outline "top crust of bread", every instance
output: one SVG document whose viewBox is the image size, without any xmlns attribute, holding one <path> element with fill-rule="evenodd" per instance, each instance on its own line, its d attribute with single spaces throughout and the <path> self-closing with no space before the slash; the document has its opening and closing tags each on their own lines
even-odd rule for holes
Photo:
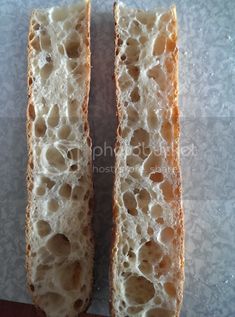
<svg viewBox="0 0 235 317">
<path fill-rule="evenodd" d="M 93 192 L 91 142 L 88 123 L 88 103 L 90 84 L 90 5 L 89 1 L 81 0 L 78 4 L 65 7 L 35 10 L 32 15 L 30 23 L 28 54 L 28 92 L 29 100 L 27 110 L 28 165 L 27 174 L 28 203 L 26 215 L 26 264 L 28 283 L 35 304 L 43 310 L 48 317 L 68 316 L 72 317 L 87 309 L 89 303 L 92 285 L 92 277 L 94 249 L 91 228 L 91 208 Z"/>
<path fill-rule="evenodd" d="M 111 300 L 110 307 L 112 316 L 121 317 L 127 316 L 150 317 L 178 317 L 183 295 L 184 271 L 184 234 L 181 192 L 181 178 L 179 164 L 179 132 L 178 91 L 178 51 L 176 46 L 177 38 L 177 25 L 176 10 L 174 6 L 167 10 L 144 11 L 127 7 L 119 2 L 114 4 L 115 32 L 115 74 L 117 106 L 119 124 L 117 132 L 113 215 L 114 219 L 113 238 L 113 246 L 111 256 L 112 263 L 110 273 Z M 160 152 L 156 153 L 156 146 L 161 148 Z"/>
</svg>

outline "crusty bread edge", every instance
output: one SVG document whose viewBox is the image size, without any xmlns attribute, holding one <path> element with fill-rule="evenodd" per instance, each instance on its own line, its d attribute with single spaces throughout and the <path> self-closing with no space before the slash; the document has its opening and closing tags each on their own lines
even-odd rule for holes
<svg viewBox="0 0 235 317">
<path fill-rule="evenodd" d="M 32 136 L 32 117 L 36 115 L 30 112 L 30 105 L 31 103 L 34 107 L 32 97 L 32 88 L 31 69 L 30 58 L 32 51 L 30 44 L 29 36 L 33 31 L 32 26 L 33 12 L 32 12 L 29 24 L 28 42 L 27 55 L 27 64 L 28 62 L 27 71 L 27 78 L 28 100 L 27 108 L 26 113 L 26 135 L 27 141 L 28 159 L 26 173 L 27 201 L 26 213 L 25 228 L 26 252 L 25 265 L 26 273 L 27 289 L 31 296 L 33 303 L 36 307 L 39 314 L 43 312 L 42 311 L 39 306 L 39 303 L 34 295 L 32 281 L 31 277 L 32 273 L 31 262 L 30 264 L 31 253 L 29 241 L 30 225 L 31 195 L 33 187 L 33 180 L 32 176 L 33 170 L 33 159 Z M 92 150 L 92 140 L 90 136 L 90 131 L 88 119 L 88 109 L 90 88 L 91 74 L 91 62 L 90 39 L 90 23 L 91 9 L 90 0 L 86 0 L 86 9 L 87 23 L 86 27 L 87 39 L 87 60 L 88 72 L 86 84 L 86 92 L 84 102 L 82 106 L 83 114 L 83 118 L 84 126 L 86 126 L 87 138 L 88 145 Z M 90 220 L 90 224 L 88 228 L 92 241 L 93 247 L 94 245 L 94 240 L 92 228 L 92 213 L 94 201 L 93 197 L 94 193 L 93 188 L 93 182 L 92 180 L 91 196 L 89 202 L 89 212 L 91 216 Z M 86 305 L 84 312 L 89 308 L 91 301 L 92 290 L 93 280 L 93 273 L 90 279 L 90 296 L 89 300 Z M 93 165 L 92 164 L 92 153 L 89 160 L 90 164 L 90 171 L 92 176 Z M 94 259 L 94 246 L 93 248 L 93 252 L 91 261 L 93 267 Z"/>
<path fill-rule="evenodd" d="M 182 278 L 181 285 L 182 293 L 179 294 L 180 300 L 177 306 L 175 317 L 179 317 L 181 307 L 183 299 L 184 270 L 184 216 L 182 204 L 182 181 L 180 169 L 180 157 L 179 152 L 180 142 L 179 144 L 180 136 L 179 107 L 178 104 L 178 53 L 177 51 L 176 60 L 176 76 L 175 78 L 177 85 L 176 89 L 177 93 L 177 99 L 175 105 L 173 106 L 174 118 L 174 137 L 179 141 L 176 142 L 173 150 L 175 154 L 174 159 L 174 168 L 177 173 L 179 181 L 179 197 L 180 205 L 179 212 L 181 223 L 180 229 L 181 230 L 179 238 L 180 243 L 179 250 L 181 251 L 180 254 L 181 267 L 180 274 Z M 109 281 L 110 295 L 109 304 L 111 317 L 118 317 L 115 313 L 113 304 L 114 300 L 114 279 L 113 281 L 114 275 L 115 265 L 114 261 L 115 253 L 117 252 L 116 248 L 119 237 L 117 231 L 117 227 L 118 207 L 116 203 L 115 188 L 113 188 L 113 219 L 112 236 L 112 240 L 110 256 L 110 260 Z M 117 21 L 117 10 L 118 2 L 114 2 L 113 8 L 114 24 L 114 37 L 115 51 L 114 74 L 114 79 L 116 90 L 116 104 L 117 112 L 116 110 L 117 122 L 117 137 L 115 145 L 115 154 L 117 153 L 120 146 L 118 139 L 120 135 L 120 118 L 121 114 L 120 105 L 120 100 L 119 95 L 120 89 L 118 81 L 118 68 L 116 62 L 116 57 L 118 53 L 118 41 L 119 37 Z M 114 183 L 115 185 L 118 162 L 118 159 L 116 154 L 115 167 Z M 176 18 L 176 8 L 174 4 L 171 8 Z M 176 36 L 178 33 L 178 29 L 176 29 Z M 177 43 L 177 35 L 175 40 Z"/>
</svg>

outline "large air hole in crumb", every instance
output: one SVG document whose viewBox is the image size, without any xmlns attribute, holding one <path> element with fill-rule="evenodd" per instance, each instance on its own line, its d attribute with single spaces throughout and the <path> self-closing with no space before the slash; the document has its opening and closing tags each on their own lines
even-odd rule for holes
<svg viewBox="0 0 235 317">
<path fill-rule="evenodd" d="M 40 73 L 40 75 L 43 80 L 46 80 L 51 74 L 53 70 L 53 63 L 47 63 L 41 68 Z"/>
<path fill-rule="evenodd" d="M 141 209 L 143 213 L 147 213 L 148 209 L 148 206 L 151 198 L 149 192 L 145 189 L 141 189 L 138 195 L 137 196 L 138 205 L 140 209 Z"/>
<path fill-rule="evenodd" d="M 133 146 L 141 145 L 145 147 L 148 147 L 149 143 L 149 135 L 147 131 L 141 128 L 139 128 L 135 130 L 131 139 L 130 145 L 131 144 Z"/>
<path fill-rule="evenodd" d="M 129 192 L 125 192 L 127 193 L 124 193 L 123 198 L 124 204 L 129 214 L 133 215 L 131 216 L 135 216 L 137 215 L 137 211 L 136 209 L 137 205 L 136 200 L 133 194 L 134 193 Z"/>
<path fill-rule="evenodd" d="M 66 8 L 54 8 L 51 15 L 52 19 L 52 20 L 56 22 L 65 20 L 68 14 L 68 12 Z"/>
<path fill-rule="evenodd" d="M 163 253 L 161 246 L 156 242 L 152 240 L 151 240 L 142 245 L 139 251 L 139 260 L 142 264 L 142 262 L 147 262 L 151 264 L 151 265 L 155 265 L 160 259 L 162 257 Z"/>
<path fill-rule="evenodd" d="M 69 136 L 71 132 L 71 129 L 69 125 L 65 125 L 61 127 L 58 132 L 58 135 L 60 139 L 67 139 Z"/>
<path fill-rule="evenodd" d="M 175 312 L 173 311 L 168 310 L 163 308 L 155 308 L 150 310 L 146 313 L 146 317 L 173 317 L 175 316 Z"/>
<path fill-rule="evenodd" d="M 163 137 L 166 141 L 167 142 L 170 144 L 172 141 L 172 126 L 170 122 L 168 121 L 164 121 L 161 128 L 161 133 Z"/>
<path fill-rule="evenodd" d="M 58 201 L 54 199 L 50 199 L 48 203 L 48 210 L 51 212 L 56 212 L 58 210 L 59 206 L 58 202 L 56 202 Z"/>
<path fill-rule="evenodd" d="M 48 292 L 48 293 L 39 296 L 38 299 L 38 303 L 43 310 L 44 308 L 48 311 L 57 311 L 64 303 L 64 299 L 60 294 L 52 292 Z"/>
<path fill-rule="evenodd" d="M 170 282 L 168 282 L 164 284 L 164 288 L 167 294 L 171 297 L 175 297 L 176 295 L 176 290 L 174 284 Z"/>
<path fill-rule="evenodd" d="M 59 190 L 59 195 L 66 199 L 69 199 L 71 195 L 71 190 L 72 192 L 71 186 L 68 184 L 66 183 L 62 185 Z"/>
<path fill-rule="evenodd" d="M 164 51 L 165 50 L 166 36 L 165 36 L 162 34 L 160 34 L 156 39 L 154 44 L 153 51 L 153 55 L 157 56 L 162 54 Z"/>
<path fill-rule="evenodd" d="M 76 262 L 68 264 L 60 269 L 59 270 L 59 276 L 61 287 L 65 290 L 69 291 L 78 289 L 80 286 L 82 270 L 80 263 L 77 260 Z"/>
<path fill-rule="evenodd" d="M 138 87 L 135 87 L 132 91 L 130 95 L 132 103 L 133 101 L 134 103 L 139 101 L 140 99 L 139 91 Z"/>
<path fill-rule="evenodd" d="M 39 236 L 41 237 L 45 237 L 46 236 L 51 232 L 51 228 L 49 223 L 48 222 L 43 220 L 39 220 L 36 224 L 37 231 Z"/>
<path fill-rule="evenodd" d="M 130 304 L 134 305 L 137 304 L 143 304 L 147 303 L 150 299 L 152 299 L 155 293 L 155 291 L 152 283 L 145 278 L 141 276 L 133 275 L 128 278 L 125 282 L 125 296 Z"/>
<path fill-rule="evenodd" d="M 171 227 L 167 227 L 163 229 L 160 236 L 162 242 L 167 243 L 173 240 L 174 236 L 174 231 Z"/>
<path fill-rule="evenodd" d="M 42 35 L 44 34 L 41 34 L 40 42 L 42 50 L 51 51 L 51 42 L 50 37 L 46 34 Z"/>
<path fill-rule="evenodd" d="M 47 128 L 45 122 L 44 118 L 40 117 L 36 120 L 35 125 L 35 136 L 38 137 L 43 137 L 45 134 Z"/>
<path fill-rule="evenodd" d="M 127 65 L 127 69 L 130 76 L 136 81 L 138 80 L 140 72 L 140 70 L 138 66 L 131 65 Z"/>
<path fill-rule="evenodd" d="M 81 48 L 79 40 L 79 37 L 77 32 L 76 32 L 72 34 L 65 44 L 65 49 L 68 57 L 71 58 L 77 58 L 79 57 L 81 52 Z"/>
<path fill-rule="evenodd" d="M 59 112 L 59 108 L 57 104 L 54 104 L 50 112 L 49 116 L 47 120 L 47 123 L 52 127 L 56 127 L 58 125 L 60 117 Z"/>
<path fill-rule="evenodd" d="M 160 187 L 163 193 L 164 199 L 165 197 L 166 202 L 170 202 L 174 199 L 173 186 L 169 181 L 164 181 L 166 182 L 161 183 Z"/>
<path fill-rule="evenodd" d="M 154 109 L 150 108 L 148 111 L 147 118 L 147 122 L 150 129 L 156 129 L 158 126 L 158 118 L 156 113 Z"/>
<path fill-rule="evenodd" d="M 63 234 L 56 234 L 48 240 L 46 245 L 48 249 L 53 255 L 58 256 L 66 256 L 70 253 L 71 247 L 70 243 L 67 237 Z"/>
<path fill-rule="evenodd" d="M 164 91 L 166 88 L 166 84 L 167 84 L 165 75 L 160 65 L 157 65 L 155 66 L 147 72 L 148 77 L 154 79 L 159 86 L 162 91 Z"/>
<path fill-rule="evenodd" d="M 146 160 L 144 164 L 144 172 L 145 174 L 149 174 L 155 172 L 161 165 L 161 159 L 160 155 L 154 154 L 156 153 L 151 153 L 149 157 Z"/>
<path fill-rule="evenodd" d="M 50 165 L 61 171 L 64 171 L 66 168 L 65 160 L 63 156 L 60 152 L 59 150 L 54 147 L 50 147 L 49 149 L 48 147 L 46 154 L 46 158 L 49 164 Z"/>
</svg>

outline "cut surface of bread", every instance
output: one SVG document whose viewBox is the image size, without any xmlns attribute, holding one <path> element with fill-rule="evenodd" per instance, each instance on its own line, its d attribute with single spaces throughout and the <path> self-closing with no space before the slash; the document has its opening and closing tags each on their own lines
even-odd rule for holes
<svg viewBox="0 0 235 317">
<path fill-rule="evenodd" d="M 88 1 L 81 0 L 78 4 L 65 7 L 35 10 L 32 15 L 30 23 L 28 61 L 28 78 L 29 100 L 27 111 L 27 121 L 28 149 L 29 153 L 27 183 L 28 189 L 28 203 L 26 219 L 26 239 L 27 249 L 26 264 L 28 281 L 34 303 L 42 309 L 48 317 L 75 316 L 80 312 L 86 310 L 89 302 L 92 284 L 93 256 L 93 241 L 91 229 L 91 203 L 93 193 L 91 143 L 87 118 L 90 81 L 90 5 Z"/>
<path fill-rule="evenodd" d="M 117 134 L 114 194 L 114 242 L 112 250 L 111 281 L 111 315 L 118 317 L 130 316 L 149 317 L 178 317 L 182 300 L 184 275 L 183 269 L 184 257 L 184 241 L 183 215 L 181 203 L 181 179 L 179 165 L 179 121 L 177 97 L 178 93 L 178 70 L 177 25 L 176 10 L 174 6 L 166 10 L 145 11 L 129 8 L 119 2 L 114 7 L 116 38 L 115 77 L 119 125 Z"/>
</svg>

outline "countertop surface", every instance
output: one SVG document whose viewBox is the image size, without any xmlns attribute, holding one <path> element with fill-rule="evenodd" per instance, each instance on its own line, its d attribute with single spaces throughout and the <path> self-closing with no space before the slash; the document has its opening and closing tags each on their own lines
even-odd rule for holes
<svg viewBox="0 0 235 317">
<path fill-rule="evenodd" d="M 181 156 L 183 187 L 183 199 L 185 214 L 185 281 L 184 300 L 180 317 L 235 317 L 235 188 L 234 184 L 235 172 L 235 33 L 235 1 L 231 0 L 176 0 L 179 29 L 179 69 L 180 89 L 179 100 L 181 116 Z M 1 86 L 0 103 L 0 283 L 0 298 L 27 303 L 32 302 L 26 290 L 24 227 L 26 200 L 25 175 L 27 158 L 25 127 L 25 117 L 27 101 L 26 76 L 27 72 L 27 58 L 26 53 L 29 18 L 33 8 L 54 6 L 59 1 L 54 0 L 0 0 L 0 82 Z M 114 83 L 112 79 L 114 58 L 112 1 L 92 0 L 91 28 L 92 50 L 92 77 L 89 110 L 89 117 L 94 150 L 106 145 L 112 147 L 115 141 L 116 127 Z M 113 175 L 111 171 L 114 160 L 111 150 L 101 157 L 97 149 L 94 156 L 94 178 L 95 194 L 94 224 L 96 247 L 94 293 L 89 313 L 108 315 L 108 270 L 112 220 L 112 193 Z M 157 6 L 167 7 L 173 3 L 168 0 L 148 1 L 125 1 L 126 4 L 136 7 L 153 8 Z M 71 1 L 60 1 L 61 5 Z"/>
</svg>

